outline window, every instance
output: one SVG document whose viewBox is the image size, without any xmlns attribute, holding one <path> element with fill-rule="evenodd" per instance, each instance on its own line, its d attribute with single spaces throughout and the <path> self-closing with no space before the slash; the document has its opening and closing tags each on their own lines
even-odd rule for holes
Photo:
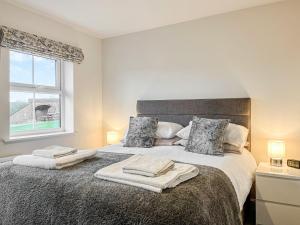
<svg viewBox="0 0 300 225">
<path fill-rule="evenodd" d="M 9 67 L 10 89 L 10 122 L 9 127 L 10 133 L 10 137 L 47 133 L 65 131 L 64 122 L 64 94 L 63 77 L 61 71 L 61 60 L 42 57 L 20 52 L 9 50 Z"/>
</svg>

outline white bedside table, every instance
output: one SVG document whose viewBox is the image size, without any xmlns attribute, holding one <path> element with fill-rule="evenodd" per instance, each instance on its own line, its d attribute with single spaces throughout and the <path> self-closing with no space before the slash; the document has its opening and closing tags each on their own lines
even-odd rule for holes
<svg viewBox="0 0 300 225">
<path fill-rule="evenodd" d="M 280 167 L 274 167 L 267 163 L 260 163 L 257 169 L 256 174 L 256 224 L 263 225 L 300 225 L 300 170 L 292 168 L 286 166 Z"/>
</svg>

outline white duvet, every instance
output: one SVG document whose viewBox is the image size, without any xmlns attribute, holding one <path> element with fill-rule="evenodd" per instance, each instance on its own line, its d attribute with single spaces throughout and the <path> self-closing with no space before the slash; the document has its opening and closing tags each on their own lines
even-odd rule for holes
<svg viewBox="0 0 300 225">
<path fill-rule="evenodd" d="M 156 146 L 152 148 L 130 148 L 124 147 L 120 144 L 103 147 L 97 151 L 102 152 L 109 152 L 129 154 L 142 154 L 165 158 L 185 163 L 200 165 L 204 165 L 213 167 L 217 168 L 221 170 L 228 176 L 232 183 L 236 192 L 239 201 L 240 209 L 242 209 L 247 197 L 249 193 L 253 182 L 255 171 L 257 166 L 255 160 L 249 151 L 245 149 L 241 154 L 226 153 L 224 157 L 218 156 L 212 156 L 188 152 L 184 151 L 184 147 L 180 146 Z"/>
</svg>

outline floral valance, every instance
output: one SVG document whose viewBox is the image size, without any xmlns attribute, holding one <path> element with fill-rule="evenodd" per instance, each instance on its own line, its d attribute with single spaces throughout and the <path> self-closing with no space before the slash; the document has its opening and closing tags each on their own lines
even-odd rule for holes
<svg viewBox="0 0 300 225">
<path fill-rule="evenodd" d="M 32 34 L 4 26 L 0 26 L 0 46 L 35 54 L 58 58 L 68 61 L 79 63 L 83 61 L 84 57 L 83 53 L 81 49 L 76 47 L 46 38 L 42 37 Z"/>
</svg>

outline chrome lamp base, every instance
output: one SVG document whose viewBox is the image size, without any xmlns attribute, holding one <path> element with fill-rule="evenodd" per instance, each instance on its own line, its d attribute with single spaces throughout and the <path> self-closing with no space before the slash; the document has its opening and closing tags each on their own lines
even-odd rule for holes
<svg viewBox="0 0 300 225">
<path fill-rule="evenodd" d="M 282 167 L 283 163 L 283 160 L 281 159 L 272 159 L 271 157 L 270 162 L 270 164 L 271 166 Z"/>
</svg>

